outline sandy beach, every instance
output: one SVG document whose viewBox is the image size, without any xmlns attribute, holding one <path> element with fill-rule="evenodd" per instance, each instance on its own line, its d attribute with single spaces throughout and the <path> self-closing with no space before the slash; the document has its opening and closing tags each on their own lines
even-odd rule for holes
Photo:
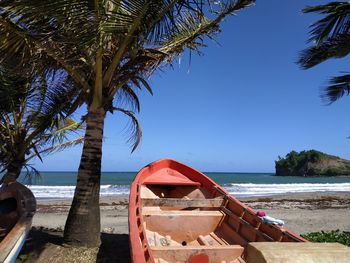
<svg viewBox="0 0 350 263">
<path fill-rule="evenodd" d="M 299 194 L 265 197 L 243 198 L 239 199 L 255 210 L 263 210 L 270 216 L 281 219 L 285 221 L 285 227 L 299 234 L 317 231 L 325 231 L 338 229 L 342 231 L 350 231 L 350 193 L 303 193 Z M 107 233 L 128 234 L 128 224 L 127 220 L 128 212 L 128 196 L 117 197 L 104 198 L 100 200 L 101 210 L 101 231 Z M 70 205 L 70 200 L 64 201 L 39 201 L 37 212 L 34 218 L 33 226 L 54 229 L 63 229 Z"/>
<path fill-rule="evenodd" d="M 60 262 L 130 262 L 128 235 L 128 196 L 104 198 L 100 200 L 101 212 L 101 220 L 102 244 L 100 248 L 92 249 L 67 249 L 62 246 L 62 232 L 69 209 L 71 200 L 59 201 L 39 201 L 37 211 L 33 221 L 33 227 L 29 241 L 23 251 L 27 262 L 48 262 L 49 257 L 51 263 Z M 304 234 L 309 232 L 338 230 L 343 231 L 350 231 L 350 193 L 304 193 L 302 194 L 297 194 L 278 196 L 246 198 L 240 198 L 240 200 L 257 211 L 262 210 L 266 212 L 270 216 L 284 220 L 286 228 L 298 234 Z M 81 255 L 81 259 L 77 258 L 77 255 Z M 64 260 L 61 255 L 65 256 Z"/>
</svg>

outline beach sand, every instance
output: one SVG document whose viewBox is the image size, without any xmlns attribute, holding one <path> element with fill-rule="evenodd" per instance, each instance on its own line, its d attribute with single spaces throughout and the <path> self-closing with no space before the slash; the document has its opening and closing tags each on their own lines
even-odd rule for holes
<svg viewBox="0 0 350 263">
<path fill-rule="evenodd" d="M 102 198 L 100 202 L 101 208 L 101 220 L 102 244 L 100 248 L 92 249 L 81 249 L 65 248 L 61 246 L 62 240 L 62 232 L 70 205 L 71 200 L 59 201 L 39 201 L 37 211 L 33 221 L 33 226 L 30 239 L 26 246 L 22 252 L 28 263 L 35 262 L 49 262 L 53 263 L 58 262 L 130 262 L 128 235 L 128 196 L 116 197 Z M 246 198 L 240 198 L 240 200 L 257 211 L 262 210 L 271 216 L 285 221 L 285 228 L 290 230 L 297 234 L 304 234 L 309 232 L 338 230 L 343 231 L 350 231 L 350 193 L 303 193 L 278 196 Z M 78 254 L 82 259 L 77 258 Z M 66 258 L 62 259 L 63 254 Z"/>
</svg>

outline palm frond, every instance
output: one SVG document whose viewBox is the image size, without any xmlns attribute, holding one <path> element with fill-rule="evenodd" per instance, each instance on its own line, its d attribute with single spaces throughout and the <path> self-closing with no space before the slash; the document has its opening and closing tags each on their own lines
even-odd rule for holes
<svg viewBox="0 0 350 263">
<path fill-rule="evenodd" d="M 176 27 L 168 34 L 164 36 L 159 48 L 157 49 L 161 54 L 165 54 L 167 55 L 158 61 L 165 60 L 171 62 L 172 58 L 179 55 L 187 48 L 193 51 L 199 52 L 199 47 L 205 47 L 204 37 L 214 38 L 213 37 L 216 33 L 220 32 L 220 24 L 227 15 L 233 15 L 238 11 L 253 4 L 256 1 L 240 0 L 235 1 L 231 1 L 215 12 L 215 15 L 213 19 L 207 18 L 202 12 L 192 13 L 188 13 L 179 20 Z M 156 67 L 160 64 L 157 64 Z"/>
<path fill-rule="evenodd" d="M 153 96 L 153 92 L 151 87 L 147 81 L 144 77 L 140 75 L 143 69 L 138 67 L 133 66 L 127 66 L 122 68 L 120 73 L 115 78 L 115 82 L 116 82 L 115 86 L 110 89 L 109 96 L 114 97 L 116 93 L 117 95 L 115 99 L 118 103 L 120 107 L 125 108 L 127 103 L 129 103 L 133 110 L 140 111 L 140 104 L 137 95 L 133 89 L 133 87 L 142 90 L 142 86 Z M 107 106 L 106 110 L 110 110 Z"/>
<path fill-rule="evenodd" d="M 0 59 L 1 63 L 21 58 L 21 62 L 24 68 L 28 63 L 32 64 L 35 62 L 37 71 L 42 70 L 42 74 L 48 71 L 53 70 L 59 66 L 68 72 L 75 82 L 84 87 L 85 91 L 89 90 L 90 86 L 87 82 L 86 71 L 91 70 L 86 63 L 86 54 L 79 52 L 77 48 L 77 44 L 73 40 L 77 40 L 76 32 L 74 37 L 66 36 L 60 36 L 61 32 L 57 29 L 50 33 L 45 32 L 46 20 L 42 21 L 39 19 L 46 19 L 35 8 L 24 1 L 22 4 L 28 4 L 27 9 L 33 8 L 33 15 L 30 11 L 26 18 L 35 19 L 31 16 L 38 16 L 30 25 L 23 24 L 19 17 L 24 14 L 20 13 L 13 18 L 12 12 L 6 12 L 0 15 Z M 84 50 L 85 44 L 80 41 L 79 49 Z M 19 8 L 17 4 L 12 6 L 14 9 Z M 63 39 L 70 39 L 69 42 L 63 41 Z M 42 63 L 43 67 L 38 66 Z M 93 35 L 90 31 L 89 35 Z"/>
<path fill-rule="evenodd" d="M 347 56 L 350 52 L 350 35 L 345 34 L 332 38 L 328 39 L 321 44 L 317 46 L 313 46 L 304 50 L 300 54 L 299 59 L 297 62 L 302 68 L 307 69 L 315 66 L 331 58 L 341 58 Z"/>
<path fill-rule="evenodd" d="M 116 96 L 116 101 L 117 101 L 119 106 L 124 108 L 125 107 L 129 105 L 130 106 L 132 111 L 135 111 L 140 112 L 140 102 L 138 97 L 134 90 L 127 84 L 124 84 L 118 91 L 117 95 Z"/>
<path fill-rule="evenodd" d="M 305 13 L 318 13 L 324 16 L 309 27 L 311 28 L 309 41 L 313 43 L 312 46 L 302 51 L 297 62 L 304 70 L 315 66 L 331 58 L 342 58 L 346 56 L 350 53 L 350 2 L 332 2 L 324 5 L 312 6 L 307 7 L 302 11 Z M 342 97 L 349 94 L 350 75 L 346 73 L 346 75 L 334 77 L 329 80 L 329 85 L 324 88 L 324 92 L 322 92 L 321 97 L 323 100 L 330 104 L 336 101 Z"/>
<path fill-rule="evenodd" d="M 67 118 L 67 112 L 71 107 L 67 100 L 76 98 L 76 86 L 70 84 L 70 79 L 62 75 L 60 79 L 56 76 L 53 81 L 46 75 L 42 75 L 30 68 L 21 75 L 15 70 L 5 67 L 8 65 L 0 64 L 0 79 L 5 81 L 0 82 L 0 99 L 1 103 L 0 112 L 0 164 L 1 170 L 8 170 L 12 167 L 19 168 L 26 166 L 31 156 L 35 156 L 42 160 L 41 155 L 42 148 L 69 140 L 68 135 L 72 132 L 77 133 L 81 124 Z M 60 86 L 56 82 L 62 82 Z"/>
<path fill-rule="evenodd" d="M 128 116 L 131 120 L 131 124 L 129 128 L 130 130 L 130 134 L 131 134 L 128 140 L 129 144 L 130 142 L 132 146 L 132 151 L 130 152 L 134 152 L 138 146 L 141 141 L 142 135 L 142 131 L 139 122 L 132 111 L 127 110 L 120 108 L 114 107 L 113 109 L 114 111 L 118 111 Z"/>
<path fill-rule="evenodd" d="M 311 25 L 311 28 L 309 41 L 314 41 L 318 45 L 319 45 L 329 38 L 334 38 L 339 35 L 348 34 L 350 29 L 350 2 L 332 2 L 324 5 L 314 6 L 309 6 L 302 10 L 305 13 L 319 13 L 326 16 Z"/>
<path fill-rule="evenodd" d="M 49 147 L 40 150 L 39 154 L 44 156 L 59 152 L 69 148 L 72 147 L 83 144 L 84 138 L 85 137 L 80 137 L 78 138 L 72 140 L 66 141 L 65 141 L 61 143 L 55 144 Z M 39 156 L 36 154 L 34 154 L 28 157 L 28 161 Z"/>
<path fill-rule="evenodd" d="M 330 104 L 338 100 L 344 96 L 346 96 L 350 94 L 350 74 L 334 77 L 329 80 L 330 85 L 325 88 L 324 87 L 324 92 L 321 96 L 324 100 L 325 101 Z"/>
<path fill-rule="evenodd" d="M 10 18 L 6 17 L 4 14 L 0 14 L 0 53 L 1 57 L 0 61 L 3 63 L 7 61 L 10 61 L 14 59 L 17 61 L 26 57 L 30 56 L 31 51 L 30 50 L 30 46 L 27 41 L 28 33 L 22 28 L 18 25 L 12 22 Z"/>
<path fill-rule="evenodd" d="M 64 116 L 71 112 L 73 112 L 70 103 L 67 103 L 67 101 L 75 99 L 79 93 L 79 89 L 75 86 L 70 84 L 69 82 L 67 83 L 65 78 L 63 78 L 55 83 L 51 83 L 50 86 L 45 94 L 42 107 L 33 112 L 33 114 L 28 118 L 27 122 L 30 122 L 32 127 L 35 128 L 34 133 L 29 137 L 29 141 L 36 136 L 36 132 L 40 134 L 41 132 L 47 129 L 56 129 L 62 126 L 61 122 L 66 118 Z M 40 102 L 40 97 L 37 97 L 36 105 Z"/>
<path fill-rule="evenodd" d="M 66 0 L 49 0 L 45 1 L 35 0 L 25 0 L 21 1 L 9 0 L 1 2 L 1 9 L 6 16 L 15 19 L 20 24 L 34 32 L 40 37 L 49 36 L 53 33 L 59 32 L 63 34 L 73 34 L 83 39 L 92 35 L 91 33 L 95 31 L 94 26 L 96 27 L 95 12 L 91 9 L 95 6 L 88 0 L 74 0 L 70 1 Z M 39 31 L 39 25 L 42 25 Z M 78 30 L 79 27 L 82 30 Z"/>
<path fill-rule="evenodd" d="M 26 97 L 27 91 L 26 83 L 26 79 L 21 76 L 12 74 L 12 71 L 0 66 L 0 112 L 10 112 L 14 109 L 19 107 L 22 100 Z M 18 87 L 15 89 L 12 87 Z"/>
<path fill-rule="evenodd" d="M 68 136 L 72 134 L 76 135 L 82 133 L 85 128 L 85 127 L 82 122 L 78 122 L 72 119 L 66 118 L 63 119 L 58 121 L 55 128 L 49 131 L 50 132 L 42 137 L 47 137 L 47 143 L 54 145 L 60 143 L 60 144 L 64 142 L 65 141 L 69 140 Z"/>
<path fill-rule="evenodd" d="M 32 185 L 34 180 L 36 183 L 37 181 L 41 181 L 42 179 L 40 172 L 33 166 L 31 164 L 27 164 L 24 166 L 26 173 L 25 171 L 24 179 L 24 183 L 28 185 Z"/>
</svg>

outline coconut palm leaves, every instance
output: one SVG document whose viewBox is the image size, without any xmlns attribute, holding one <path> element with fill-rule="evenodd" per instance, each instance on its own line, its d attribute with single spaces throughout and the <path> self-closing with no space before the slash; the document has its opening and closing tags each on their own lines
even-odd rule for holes
<svg viewBox="0 0 350 263">
<path fill-rule="evenodd" d="M 182 53 L 186 48 L 198 51 L 200 47 L 204 47 L 203 36 L 211 37 L 219 31 L 219 24 L 225 16 L 250 5 L 255 1 L 248 0 L 231 0 L 224 2 L 175 0 L 126 0 L 122 1 L 110 0 L 101 1 L 81 0 L 50 0 L 46 1 L 34 0 L 15 1 L 11 0 L 2 0 L 0 4 L 0 56 L 3 61 L 8 61 L 15 55 L 23 57 L 23 64 L 27 58 L 36 61 L 36 68 L 45 71 L 65 71 L 81 90 L 76 102 L 76 106 L 86 103 L 94 108 L 104 107 L 106 111 L 113 111 L 113 106 L 111 102 L 119 90 L 127 85 L 133 89 L 143 87 L 150 90 L 146 79 L 158 67 L 172 62 L 173 57 Z"/>
<path fill-rule="evenodd" d="M 310 37 L 309 41 L 314 45 L 301 52 L 298 63 L 305 69 L 313 67 L 331 58 L 342 58 L 346 56 L 350 53 L 350 3 L 346 2 L 332 2 L 328 4 L 319 6 L 308 7 L 303 10 L 306 13 L 319 13 L 325 16 L 311 25 Z M 350 74 L 340 76 L 331 78 L 323 96 L 331 103 L 337 100 L 343 96 L 349 94 Z"/>
<path fill-rule="evenodd" d="M 82 138 L 76 136 L 72 137 L 71 133 L 78 133 L 81 126 L 81 124 L 63 116 L 68 106 L 61 93 L 73 95 L 70 87 L 63 87 L 63 83 L 59 86 L 52 86 L 52 83 L 48 83 L 49 79 L 41 78 L 37 75 L 34 79 L 24 75 L 14 74 L 14 70 L 9 70 L 3 66 L 0 69 L 0 168 L 1 172 L 6 171 L 6 176 L 17 178 L 24 167 L 28 173 L 32 171 L 36 172 L 29 162 L 32 158 L 37 157 L 41 160 L 43 155 L 59 151 L 82 142 Z"/>
<path fill-rule="evenodd" d="M 203 40 L 205 36 L 211 37 L 220 30 L 219 25 L 226 15 L 232 14 L 252 4 L 253 0 L 232 0 L 217 2 L 211 0 L 205 1 L 171 0 L 126 0 L 122 1 L 110 0 L 99 1 L 83 0 L 50 0 L 46 1 L 34 0 L 15 1 L 11 0 L 3 0 L 0 4 L 0 54 L 3 60 L 8 60 L 15 54 L 21 54 L 23 58 L 37 59 L 37 66 L 41 65 L 42 71 L 53 70 L 64 70 L 76 84 L 82 88 L 75 105 L 87 104 L 94 109 L 104 107 L 106 111 L 113 111 L 113 98 L 123 86 L 125 92 L 125 85 L 129 86 L 128 90 L 133 94 L 133 89 L 143 87 L 150 91 L 146 78 L 159 67 L 172 62 L 174 57 L 180 55 L 186 48 L 197 51 L 205 45 Z M 135 98 L 134 94 L 129 95 Z"/>
</svg>

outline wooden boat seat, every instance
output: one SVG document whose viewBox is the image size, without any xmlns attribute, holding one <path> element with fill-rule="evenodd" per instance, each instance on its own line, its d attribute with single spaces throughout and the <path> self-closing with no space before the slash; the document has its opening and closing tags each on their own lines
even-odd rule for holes
<svg viewBox="0 0 350 263">
<path fill-rule="evenodd" d="M 165 207 L 163 206 L 170 207 L 188 207 L 203 208 L 207 208 L 220 207 L 223 203 L 224 199 L 222 198 L 206 199 L 193 199 L 173 198 L 143 198 L 142 201 L 143 206 L 154 206 Z"/>
<path fill-rule="evenodd" d="M 206 255 L 209 260 L 208 262 L 234 262 L 238 258 L 242 256 L 244 249 L 242 246 L 236 245 L 231 245 L 227 246 L 201 246 L 193 247 L 195 246 L 169 247 L 150 247 L 153 256 L 156 262 L 188 262 L 188 259 L 192 257 L 193 255 L 202 254 Z"/>
<path fill-rule="evenodd" d="M 206 217 L 204 216 L 213 217 L 222 217 L 226 214 L 225 213 L 219 210 L 194 210 L 196 211 L 190 210 L 175 210 L 177 211 L 166 210 L 154 211 L 150 210 L 146 210 L 142 212 L 142 213 L 144 217 L 156 216 L 163 217 L 193 217 L 191 216 L 198 217 Z"/>
<path fill-rule="evenodd" d="M 189 243 L 197 239 L 201 235 L 205 236 L 216 230 L 225 216 L 223 212 L 212 210 L 182 210 L 178 211 L 168 210 L 154 211 L 151 210 L 147 211 L 143 211 L 143 216 L 145 227 L 148 230 L 164 236 L 169 235 L 175 241 L 180 243 L 185 242 Z"/>
</svg>

